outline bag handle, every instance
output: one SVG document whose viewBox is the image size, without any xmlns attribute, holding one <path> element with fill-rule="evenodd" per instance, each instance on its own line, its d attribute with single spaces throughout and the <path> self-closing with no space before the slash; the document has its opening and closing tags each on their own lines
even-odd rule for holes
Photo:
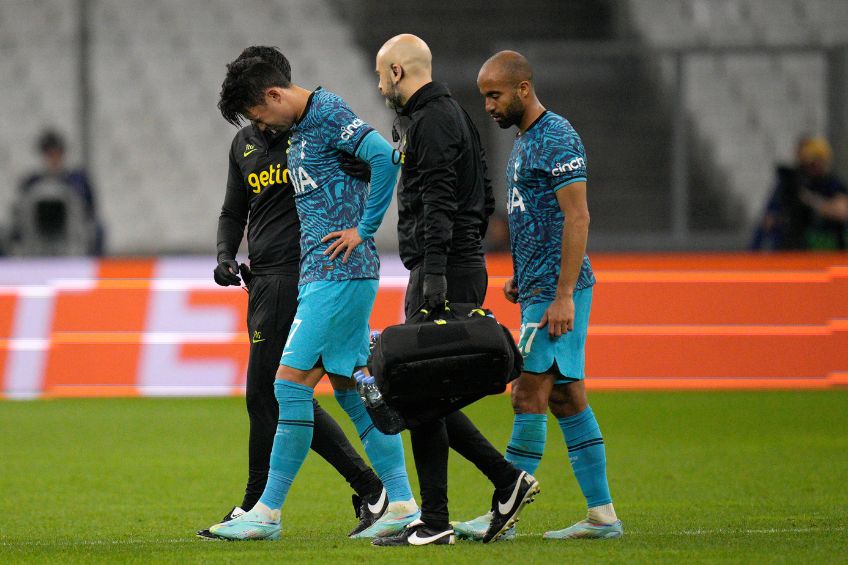
<svg viewBox="0 0 848 565">
<path fill-rule="evenodd" d="M 477 316 L 484 317 L 491 313 L 481 307 L 474 307 L 467 311 L 467 314 L 462 315 L 468 308 L 469 304 L 459 304 L 463 307 L 456 307 L 452 309 L 449 302 L 445 301 L 443 305 L 438 306 L 431 310 L 426 303 L 420 305 L 412 316 L 407 321 L 407 323 L 419 323 L 433 321 L 440 315 L 456 320 L 463 318 L 469 318 Z"/>
<path fill-rule="evenodd" d="M 451 314 L 451 309 L 448 301 L 446 299 L 443 304 L 431 309 L 426 303 L 422 303 L 416 310 L 416 312 L 406 321 L 409 323 L 417 323 L 431 321 L 435 320 L 439 314 Z"/>
</svg>

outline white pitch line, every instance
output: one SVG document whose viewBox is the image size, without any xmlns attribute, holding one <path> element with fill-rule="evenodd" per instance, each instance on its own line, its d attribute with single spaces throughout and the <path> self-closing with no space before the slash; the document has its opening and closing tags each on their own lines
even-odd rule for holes
<svg viewBox="0 0 848 565">
<path fill-rule="evenodd" d="M 632 536 L 692 536 L 721 535 L 730 534 L 761 535 L 789 533 L 814 533 L 818 532 L 825 533 L 840 532 L 848 530 L 846 527 L 808 527 L 806 528 L 779 528 L 757 529 L 729 529 L 725 528 L 711 529 L 684 530 L 673 532 L 662 532 L 636 531 L 629 530 L 625 528 L 625 537 Z M 539 535 L 535 533 L 518 533 L 518 537 L 535 537 Z"/>
<path fill-rule="evenodd" d="M 658 535 L 680 535 L 693 536 L 740 533 L 745 534 L 767 534 L 790 533 L 832 532 L 846 531 L 846 527 L 807 527 L 805 528 L 778 528 L 756 529 L 749 529 L 739 530 L 720 528 L 721 529 L 693 530 L 683 530 L 679 532 L 671 532 L 663 534 L 655 534 Z"/>
<path fill-rule="evenodd" d="M 676 532 L 625 531 L 625 537 L 632 536 L 694 536 L 736 534 L 758 534 L 811 533 L 817 532 L 824 533 L 840 532 L 848 530 L 846 527 L 810 527 L 806 528 L 731 529 L 722 528 L 714 529 L 683 530 Z M 59 540 L 51 541 L 47 540 L 12 542 L 0 542 L 0 547 L 45 546 L 107 546 L 130 545 L 159 544 L 176 544 L 193 543 L 204 544 L 210 542 L 193 537 L 162 539 L 96 540 Z M 541 533 L 529 533 L 525 532 L 517 534 L 517 537 L 541 537 Z M 212 543 L 216 543 L 213 539 Z"/>
<path fill-rule="evenodd" d="M 45 540 L 14 542 L 0 542 L 0 547 L 37 546 L 93 546 L 132 545 L 155 544 L 170 544 L 204 542 L 196 538 L 176 538 L 172 539 L 160 539 L 142 540 L 138 539 L 122 540 L 57 540 L 53 541 Z"/>
</svg>

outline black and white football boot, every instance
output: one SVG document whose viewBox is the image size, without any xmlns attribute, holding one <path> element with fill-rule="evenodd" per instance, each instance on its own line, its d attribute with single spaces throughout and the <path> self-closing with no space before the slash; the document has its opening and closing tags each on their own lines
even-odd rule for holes
<svg viewBox="0 0 848 565">
<path fill-rule="evenodd" d="M 421 520 L 417 519 L 406 526 L 402 532 L 395 536 L 374 538 L 371 544 L 379 546 L 412 546 L 435 545 L 455 545 L 455 536 L 452 528 L 443 530 L 430 527 Z"/>
<path fill-rule="evenodd" d="M 496 540 L 518 521 L 518 516 L 525 505 L 533 501 L 540 490 L 538 481 L 531 475 L 522 471 L 511 487 L 502 491 L 496 490 L 492 498 L 492 520 L 483 538 L 484 544 Z"/>
<path fill-rule="evenodd" d="M 352 495 L 352 500 L 359 523 L 347 536 L 354 538 L 372 525 L 384 515 L 388 507 L 389 502 L 385 488 L 382 488 L 379 493 L 375 493 L 363 499 L 356 495 Z"/>
<path fill-rule="evenodd" d="M 222 523 L 233 519 L 245 513 L 245 511 L 241 507 L 235 506 L 227 513 L 221 521 Z M 207 527 L 206 529 L 200 530 L 196 532 L 196 536 L 205 540 L 212 540 L 219 541 L 223 539 L 211 533 Z"/>
</svg>

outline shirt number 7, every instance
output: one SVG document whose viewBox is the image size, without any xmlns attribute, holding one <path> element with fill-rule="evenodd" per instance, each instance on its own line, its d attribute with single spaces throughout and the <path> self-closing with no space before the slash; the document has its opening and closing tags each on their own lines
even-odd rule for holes
<svg viewBox="0 0 848 565">
<path fill-rule="evenodd" d="M 291 350 L 287 351 L 289 348 L 292 339 L 302 323 L 302 319 L 294 319 L 285 344 L 284 348 L 283 357 L 286 354 L 291 353 Z"/>
</svg>

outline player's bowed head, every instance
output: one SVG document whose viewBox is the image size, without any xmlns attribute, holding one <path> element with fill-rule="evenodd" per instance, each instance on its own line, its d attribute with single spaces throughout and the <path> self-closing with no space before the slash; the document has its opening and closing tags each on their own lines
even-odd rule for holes
<svg viewBox="0 0 848 565">
<path fill-rule="evenodd" d="M 432 81 L 432 54 L 427 44 L 420 38 L 411 34 L 400 34 L 386 41 L 377 53 L 376 60 L 376 72 L 379 76 L 378 87 L 389 108 L 398 111 L 406 104 L 410 97 L 422 87 Z"/>
<path fill-rule="evenodd" d="M 544 110 L 535 93 L 532 68 L 526 58 L 518 52 L 506 50 L 496 53 L 483 64 L 478 74 L 477 81 L 478 89 L 484 97 L 486 110 L 501 128 L 506 129 L 514 125 L 523 131 L 529 126 L 530 116 L 536 116 Z"/>
<path fill-rule="evenodd" d="M 280 131 L 289 130 L 304 111 L 310 92 L 300 86 L 293 84 L 279 66 L 258 57 L 240 57 L 227 66 L 227 73 L 222 85 L 218 106 L 225 120 L 234 125 L 239 126 L 243 119 Z"/>
</svg>

